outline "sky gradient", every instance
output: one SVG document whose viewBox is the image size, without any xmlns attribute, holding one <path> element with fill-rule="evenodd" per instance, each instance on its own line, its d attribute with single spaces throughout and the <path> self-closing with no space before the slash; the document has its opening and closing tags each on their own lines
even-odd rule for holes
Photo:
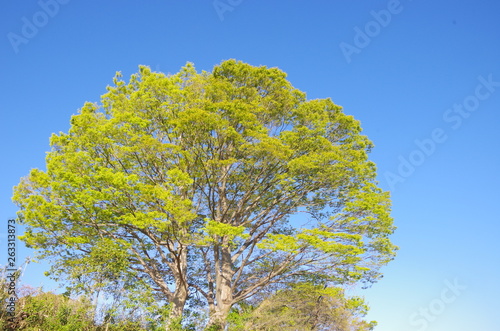
<svg viewBox="0 0 500 331">
<path fill-rule="evenodd" d="M 5 157 L 0 170 L 0 263 L 5 264 L 7 219 L 15 217 L 16 207 L 11 201 L 12 187 L 33 168 L 44 168 L 45 153 L 49 150 L 48 139 L 53 132 L 67 132 L 70 118 L 86 101 L 97 102 L 118 70 L 127 78 L 142 64 L 166 73 L 176 73 L 189 60 L 199 70 L 209 70 L 223 60 L 233 58 L 256 65 L 281 68 L 295 87 L 306 92 L 309 99 L 329 97 L 361 122 L 364 132 L 376 144 L 370 158 L 378 165 L 380 186 L 392 192 L 393 214 L 397 230 L 392 239 L 400 248 L 396 259 L 383 269 L 385 277 L 370 289 L 352 291 L 364 296 L 371 307 L 368 319 L 378 320 L 377 331 L 471 331 L 498 331 L 500 261 L 498 204 L 500 181 L 499 131 L 500 91 L 500 2 L 488 0 L 317 1 L 283 1 L 243 0 L 189 1 L 155 0 L 146 1 L 42 0 L 4 2 L 0 17 L 0 71 L 2 98 L 0 105 L 0 134 Z M 29 265 L 23 278 L 24 283 L 54 289 L 57 285 L 42 275 L 47 264 Z M 33 252 L 19 244 L 18 257 L 32 256 Z"/>
</svg>

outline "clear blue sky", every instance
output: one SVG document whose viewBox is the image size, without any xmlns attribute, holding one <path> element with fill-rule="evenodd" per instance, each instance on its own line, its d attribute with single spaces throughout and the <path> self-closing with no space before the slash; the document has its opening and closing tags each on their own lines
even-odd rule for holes
<svg viewBox="0 0 500 331">
<path fill-rule="evenodd" d="M 0 132 L 4 157 L 0 173 L 0 219 L 4 221 L 15 216 L 16 208 L 10 201 L 13 186 L 33 167 L 43 168 L 50 133 L 68 130 L 70 116 L 87 101 L 98 101 L 117 70 L 127 76 L 136 71 L 139 64 L 149 65 L 155 70 L 174 73 L 189 60 L 200 70 L 208 70 L 225 59 L 234 58 L 256 65 L 277 66 L 289 74 L 289 80 L 311 98 L 329 97 L 362 122 L 365 132 L 377 145 L 371 156 L 378 166 L 381 186 L 393 192 L 393 216 L 398 229 L 392 240 L 401 247 L 396 259 L 384 269 L 385 278 L 366 291 L 361 291 L 371 306 L 370 318 L 379 321 L 378 331 L 442 330 L 447 331 L 498 331 L 500 262 L 498 205 L 500 181 L 499 131 L 500 109 L 500 3 L 494 0 L 309 1 L 217 0 L 217 10 L 212 1 L 177 1 L 165 0 L 135 1 L 59 0 L 57 9 L 50 0 L 35 1 L 4 1 L 0 15 L 0 75 L 1 81 Z M 35 285 L 55 286 L 43 277 L 44 264 L 28 266 L 23 282 Z M 0 252 L 6 251 L 6 225 L 2 225 Z M 33 255 L 31 251 L 19 247 L 19 257 Z"/>
</svg>

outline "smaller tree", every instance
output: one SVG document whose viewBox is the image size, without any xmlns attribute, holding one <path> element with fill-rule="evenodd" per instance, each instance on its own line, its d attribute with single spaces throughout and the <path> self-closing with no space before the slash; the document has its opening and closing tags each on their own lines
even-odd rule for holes
<svg viewBox="0 0 500 331">
<path fill-rule="evenodd" d="M 344 291 L 338 287 L 329 287 L 308 282 L 293 284 L 288 288 L 280 290 L 265 299 L 255 308 L 250 305 L 244 304 L 233 310 L 229 317 L 230 329 L 234 331 L 253 330 L 259 331 L 276 330 L 313 330 L 346 331 L 364 331 L 373 330 L 377 322 L 367 322 L 363 320 L 368 308 L 361 297 L 346 297 Z"/>
</svg>

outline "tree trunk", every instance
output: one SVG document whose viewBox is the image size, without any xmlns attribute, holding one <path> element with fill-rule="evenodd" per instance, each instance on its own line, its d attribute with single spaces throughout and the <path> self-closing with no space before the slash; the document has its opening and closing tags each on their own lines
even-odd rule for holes
<svg viewBox="0 0 500 331">
<path fill-rule="evenodd" d="M 222 304 L 216 306 L 215 310 L 211 312 L 209 321 L 207 326 L 207 330 L 213 331 L 218 330 L 224 330 L 227 323 L 227 318 L 231 308 L 232 304 Z"/>
<path fill-rule="evenodd" d="M 181 321 L 185 304 L 187 300 L 189 292 L 187 286 L 181 284 L 177 284 L 176 289 L 174 296 L 170 303 L 171 304 L 171 308 L 168 319 L 168 322 L 166 326 L 166 331 L 172 330 L 176 330 L 175 325 Z"/>
<path fill-rule="evenodd" d="M 174 326 L 181 322 L 183 314 L 184 307 L 188 298 L 189 294 L 189 290 L 187 282 L 187 250 L 182 247 L 178 247 L 178 254 L 175 260 L 175 266 L 172 267 L 172 272 L 174 276 L 175 280 L 175 290 L 172 297 L 170 301 L 171 308 L 168 321 L 166 328 L 167 331 L 172 330 L 179 330 Z"/>
<path fill-rule="evenodd" d="M 210 313 L 209 323 L 208 324 L 207 329 L 211 327 L 216 327 L 215 330 L 224 330 L 227 317 L 233 304 L 233 296 L 232 279 L 234 272 L 232 267 L 231 254 L 227 238 L 224 238 L 222 247 L 220 247 L 220 251 L 216 248 L 219 251 L 215 253 L 216 263 L 216 302 L 214 308 Z"/>
</svg>

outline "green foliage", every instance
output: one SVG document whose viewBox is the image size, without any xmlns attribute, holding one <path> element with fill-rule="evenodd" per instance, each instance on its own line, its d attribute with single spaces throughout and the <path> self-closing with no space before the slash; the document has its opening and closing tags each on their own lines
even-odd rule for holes
<svg viewBox="0 0 500 331">
<path fill-rule="evenodd" d="M 255 306 L 244 304 L 232 310 L 228 317 L 229 330 L 234 331 L 253 330 L 257 331 L 262 330 L 303 330 L 370 331 L 376 326 L 375 322 L 366 322 L 362 320 L 368 309 L 362 298 L 357 297 L 347 298 L 341 288 L 321 285 L 315 285 L 311 283 L 296 283 L 269 296 Z"/>
<path fill-rule="evenodd" d="M 118 73 L 99 103 L 87 103 L 72 117 L 69 132 L 51 135 L 51 149 L 46 158 L 46 170 L 34 169 L 15 187 L 13 199 L 19 207 L 18 219 L 27 229 L 21 239 L 29 246 L 38 250 L 39 257 L 52 259 L 51 277 L 68 282 L 73 290 L 93 295 L 104 292 L 134 302 L 137 293 L 147 293 L 159 310 L 167 302 L 171 307 L 168 320 L 181 318 L 185 304 L 196 296 L 203 297 L 212 318 L 210 323 L 222 323 L 231 307 L 276 283 L 318 276 L 339 285 L 361 281 L 369 283 L 380 277 L 379 269 L 393 258 L 397 248 L 388 240 L 393 231 L 389 195 L 377 186 L 375 165 L 367 158 L 373 144 L 361 132 L 361 124 L 329 99 L 307 100 L 305 93 L 295 89 L 278 68 L 256 67 L 232 59 L 214 67 L 212 72 L 199 72 L 189 63 L 175 75 L 153 72 L 144 65 L 126 83 Z M 304 224 L 291 228 L 288 218 L 301 212 L 305 213 Z M 135 303 L 148 307 L 145 300 Z"/>
<path fill-rule="evenodd" d="M 229 331 L 246 331 L 247 324 L 253 319 L 253 314 L 255 307 L 245 302 L 240 302 L 237 307 L 233 307 L 228 315 L 227 320 L 229 327 Z"/>
<path fill-rule="evenodd" d="M 231 240 L 231 241 L 238 237 L 245 239 L 249 237 L 249 235 L 242 232 L 246 231 L 244 226 L 235 226 L 215 221 L 208 219 L 206 225 L 203 229 L 201 230 L 207 234 L 199 244 L 203 244 L 217 241 L 213 238 L 225 237 Z"/>
<path fill-rule="evenodd" d="M 91 312 L 92 307 L 90 303 L 84 299 L 72 300 L 62 295 L 58 295 L 48 292 L 32 296 L 25 297 L 22 309 L 27 316 L 24 320 L 29 331 L 30 327 L 36 327 L 47 331 L 52 330 L 64 331 L 77 330 L 88 330 L 93 326 L 93 322 Z"/>
<path fill-rule="evenodd" d="M 87 331 L 156 331 L 165 330 L 165 324 L 154 320 L 128 314 L 122 308 L 97 311 L 104 308 L 94 306 L 88 297 L 83 296 L 73 299 L 64 294 L 57 294 L 50 292 L 44 292 L 40 289 L 34 289 L 28 286 L 22 286 L 16 304 L 16 313 L 12 321 L 3 309 L 0 318 L 0 330 L 49 331 L 72 331 L 76 330 Z M 4 288 L 0 294 L 5 303 L 6 293 Z M 181 327 L 179 322 L 177 322 L 178 327 L 171 330 L 190 330 Z M 100 322 L 96 320 L 96 312 L 103 317 Z"/>
<path fill-rule="evenodd" d="M 89 300 L 83 297 L 75 299 L 71 299 L 61 294 L 56 294 L 49 292 L 44 292 L 27 287 L 24 287 L 21 292 L 26 292 L 19 297 L 16 303 L 16 314 L 12 321 L 8 320 L 9 316 L 3 314 L 0 318 L 0 322 L 4 330 L 17 330 L 36 331 L 45 330 L 50 331 L 97 330 L 93 317 L 93 307 Z"/>
</svg>

